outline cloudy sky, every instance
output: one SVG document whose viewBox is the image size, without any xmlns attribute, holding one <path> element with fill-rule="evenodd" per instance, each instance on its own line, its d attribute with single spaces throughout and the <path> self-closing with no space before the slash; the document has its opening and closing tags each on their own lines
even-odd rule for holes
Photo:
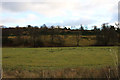
<svg viewBox="0 0 120 80">
<path fill-rule="evenodd" d="M 120 0 L 26 0 L 26 2 L 24 2 L 21 0 L 2 0 L 1 4 L 0 17 L 0 25 L 10 26 L 14 26 L 13 27 L 18 25 L 21 26 L 25 26 L 29 24 L 35 26 L 39 26 L 43 24 L 45 24 L 49 26 L 52 25 L 69 26 L 78 26 L 82 24 L 86 26 L 88 26 L 88 28 L 92 28 L 92 26 L 97 25 L 99 28 L 101 24 L 106 23 L 115 24 L 113 23 L 117 22 L 118 18 L 117 13 L 118 15 L 118 1 Z"/>
</svg>

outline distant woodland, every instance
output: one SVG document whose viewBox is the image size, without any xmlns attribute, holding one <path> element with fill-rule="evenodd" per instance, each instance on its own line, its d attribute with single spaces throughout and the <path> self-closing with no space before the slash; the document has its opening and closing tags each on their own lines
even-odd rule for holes
<svg viewBox="0 0 120 80">
<path fill-rule="evenodd" d="M 52 26 L 48 28 L 45 24 L 39 28 L 38 26 L 33 26 L 29 25 L 26 27 L 18 27 L 18 26 L 14 28 L 11 27 L 7 28 L 2 28 L 2 43 L 3 47 L 64 47 L 87 46 L 119 46 L 120 44 L 120 29 L 119 27 L 115 28 L 114 26 L 110 25 L 102 24 L 101 29 L 96 26 L 94 26 L 94 29 L 90 30 L 85 30 L 83 26 L 81 25 L 82 26 L 78 29 L 74 29 L 74 30 L 69 28 L 63 27 L 65 28 L 60 28 L 60 26 Z"/>
</svg>

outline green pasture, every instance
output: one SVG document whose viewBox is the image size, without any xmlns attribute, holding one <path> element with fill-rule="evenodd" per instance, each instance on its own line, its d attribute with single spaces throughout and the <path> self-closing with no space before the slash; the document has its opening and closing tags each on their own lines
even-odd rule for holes
<svg viewBox="0 0 120 80">
<path fill-rule="evenodd" d="M 116 55 L 118 55 L 118 47 L 58 47 L 54 48 L 49 47 L 51 48 L 4 48 L 2 49 L 2 53 L 3 69 L 6 70 L 33 70 L 50 69 L 68 68 L 85 67 L 100 67 L 109 66 L 114 66 L 117 59 Z"/>
</svg>

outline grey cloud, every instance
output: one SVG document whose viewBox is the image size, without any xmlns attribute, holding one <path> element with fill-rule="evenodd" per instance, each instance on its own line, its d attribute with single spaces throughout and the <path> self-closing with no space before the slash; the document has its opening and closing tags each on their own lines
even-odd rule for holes
<svg viewBox="0 0 120 80">
<path fill-rule="evenodd" d="M 33 7 L 36 5 L 42 5 L 46 3 L 44 2 L 38 2 L 40 3 L 36 2 L 2 2 L 2 8 L 3 10 L 7 10 L 13 12 L 24 12 L 22 11 L 32 10 L 32 6 Z"/>
<path fill-rule="evenodd" d="M 51 17 L 55 16 L 64 15 L 65 14 L 64 10 L 65 6 L 64 6 L 63 2 L 52 2 L 42 1 L 44 2 L 40 1 L 42 2 L 2 2 L 2 8 L 3 12 L 2 10 L 3 13 L 7 11 L 7 12 L 12 13 L 10 12 L 18 13 L 19 11 L 19 13 L 27 11 L 31 11 L 36 12 L 40 14 L 42 14 L 46 16 L 53 16 Z"/>
<path fill-rule="evenodd" d="M 27 10 L 26 7 L 26 3 L 24 2 L 3 2 L 2 5 L 2 9 L 5 10 L 16 12 L 20 11 L 24 11 Z"/>
</svg>

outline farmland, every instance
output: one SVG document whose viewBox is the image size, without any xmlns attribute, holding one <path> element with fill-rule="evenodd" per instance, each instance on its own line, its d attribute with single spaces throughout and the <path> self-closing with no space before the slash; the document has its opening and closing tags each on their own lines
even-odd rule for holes
<svg viewBox="0 0 120 80">
<path fill-rule="evenodd" d="M 80 76 L 87 77 L 85 76 L 90 77 L 92 74 L 90 75 L 86 74 L 82 75 L 83 72 L 88 71 L 88 73 L 92 73 L 90 72 L 91 70 L 94 76 L 95 77 L 101 77 L 100 72 L 98 72 L 102 70 L 99 70 L 104 68 L 104 69 L 108 66 L 112 67 L 116 67 L 117 57 L 119 56 L 116 56 L 118 52 L 118 47 L 47 47 L 43 48 L 5 48 L 1 49 L 3 50 L 2 58 L 3 56 L 3 76 L 5 77 L 82 77 Z M 78 71 L 77 73 L 75 70 L 76 74 L 71 71 L 73 69 L 74 71 L 74 69 Z M 43 70 L 45 74 L 43 76 Z M 95 76 L 94 73 L 96 73 L 96 74 Z M 67 73 L 64 72 L 67 71 Z M 96 72 L 97 72 L 99 73 L 97 74 Z M 81 69 L 82 67 L 82 71 Z M 48 74 L 49 73 L 51 74 Z M 45 75 L 46 73 L 46 76 Z"/>
</svg>

